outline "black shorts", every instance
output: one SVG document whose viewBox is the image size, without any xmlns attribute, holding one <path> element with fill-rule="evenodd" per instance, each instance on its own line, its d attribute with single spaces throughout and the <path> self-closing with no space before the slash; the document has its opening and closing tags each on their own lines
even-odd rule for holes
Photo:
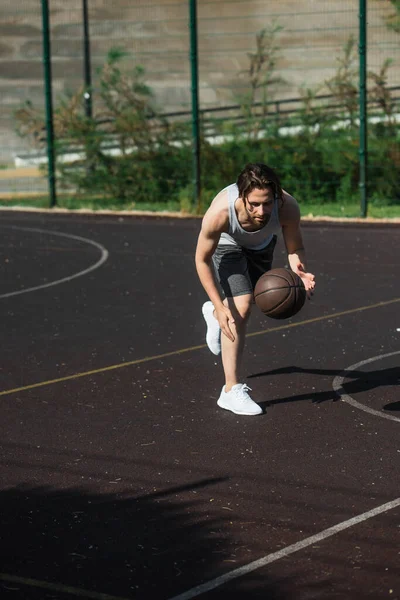
<svg viewBox="0 0 400 600">
<path fill-rule="evenodd" d="M 213 264 L 217 280 L 219 284 L 222 297 L 233 297 L 253 293 L 256 283 L 260 276 L 272 268 L 273 255 L 278 236 L 274 235 L 270 243 L 264 248 L 260 250 L 251 250 L 240 246 L 228 245 L 218 245 L 213 256 Z"/>
</svg>

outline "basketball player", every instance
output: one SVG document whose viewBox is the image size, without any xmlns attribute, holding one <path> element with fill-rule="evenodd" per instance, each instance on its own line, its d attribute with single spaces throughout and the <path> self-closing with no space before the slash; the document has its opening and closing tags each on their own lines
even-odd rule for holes
<svg viewBox="0 0 400 600">
<path fill-rule="evenodd" d="M 198 276 L 209 298 L 202 308 L 207 327 L 206 341 L 211 352 L 216 355 L 222 352 L 222 363 L 226 382 L 217 403 L 220 407 L 242 415 L 255 415 L 263 413 L 261 407 L 251 399 L 248 393 L 250 389 L 246 384 L 240 382 L 240 369 L 245 340 L 246 327 L 253 302 L 253 291 L 258 278 L 271 268 L 278 231 L 282 232 L 287 251 L 290 268 L 302 278 L 309 299 L 312 295 L 315 284 L 313 274 L 307 272 L 305 264 L 305 254 L 300 226 L 300 211 L 296 200 L 281 188 L 279 177 L 271 168 L 264 164 L 256 163 L 247 165 L 239 175 L 236 183 L 226 187 L 215 197 L 204 216 L 198 240 L 195 259 Z"/>
</svg>

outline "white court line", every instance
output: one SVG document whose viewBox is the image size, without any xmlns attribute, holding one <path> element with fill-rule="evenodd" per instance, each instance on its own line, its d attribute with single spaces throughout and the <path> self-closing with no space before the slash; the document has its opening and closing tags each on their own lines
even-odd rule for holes
<svg viewBox="0 0 400 600">
<path fill-rule="evenodd" d="M 202 584 L 172 598 L 169 600 L 189 600 L 214 589 L 226 583 L 249 573 L 290 555 L 314 544 L 318 542 L 326 539 L 351 527 L 390 510 L 400 506 L 400 497 L 392 501 L 336 525 L 276 552 L 227 573 L 219 577 L 204 584 Z"/>
<path fill-rule="evenodd" d="M 2 299 L 42 289 L 54 286 L 66 282 L 70 281 L 78 277 L 85 275 L 101 266 L 108 258 L 109 254 L 107 249 L 100 244 L 92 240 L 75 235 L 62 233 L 49 230 L 45 230 L 33 228 L 27 228 L 12 226 L 0 226 L 3 227 L 7 227 L 14 230 L 27 231 L 49 235 L 63 237 L 83 242 L 91 245 L 100 250 L 101 256 L 99 260 L 88 268 L 66 277 L 51 282 L 28 288 L 0 295 L 0 299 Z"/>
<path fill-rule="evenodd" d="M 387 414 L 381 411 L 377 411 L 362 404 L 357 401 L 349 395 L 345 393 L 342 387 L 344 381 L 346 377 L 346 373 L 344 371 L 343 373 L 335 377 L 332 384 L 334 391 L 340 396 L 341 400 L 363 411 L 379 417 L 394 421 L 400 422 L 400 418 L 392 415 Z M 352 371 L 366 364 L 400 354 L 400 351 L 397 351 L 373 357 L 350 366 L 346 371 Z"/>
</svg>

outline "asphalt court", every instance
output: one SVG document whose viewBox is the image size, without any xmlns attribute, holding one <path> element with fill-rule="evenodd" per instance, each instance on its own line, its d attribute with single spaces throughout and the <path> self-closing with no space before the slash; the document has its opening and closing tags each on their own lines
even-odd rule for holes
<svg viewBox="0 0 400 600">
<path fill-rule="evenodd" d="M 238 417 L 215 406 L 223 382 L 220 362 L 205 348 L 201 306 L 205 298 L 194 269 L 193 255 L 200 223 L 197 219 L 30 213 L 1 212 L 0 300 L 3 316 L 0 404 L 2 427 L 1 598 L 36 599 L 81 597 L 99 600 L 221 598 L 304 600 L 314 598 L 400 598 L 399 539 L 400 526 L 399 461 L 400 398 L 398 393 L 400 344 L 399 225 L 306 223 L 303 228 L 309 265 L 317 280 L 316 295 L 294 319 L 279 323 L 254 312 L 250 322 L 244 366 L 246 382 L 266 412 L 258 418 Z M 275 253 L 275 267 L 286 264 L 281 241 Z"/>
</svg>

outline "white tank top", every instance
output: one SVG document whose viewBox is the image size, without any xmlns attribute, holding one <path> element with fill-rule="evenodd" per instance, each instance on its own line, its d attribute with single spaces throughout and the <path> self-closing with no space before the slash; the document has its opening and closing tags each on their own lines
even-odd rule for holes
<svg viewBox="0 0 400 600">
<path fill-rule="evenodd" d="M 235 208 L 235 202 L 239 195 L 237 184 L 231 184 L 221 191 L 227 191 L 228 201 L 229 223 L 229 229 L 227 233 L 222 233 L 218 245 L 235 245 L 250 249 L 257 250 L 261 249 L 267 246 L 275 235 L 282 229 L 279 221 L 278 206 L 278 202 L 276 198 L 275 200 L 271 216 L 267 224 L 259 230 L 251 232 L 243 230 L 238 220 Z"/>
</svg>

